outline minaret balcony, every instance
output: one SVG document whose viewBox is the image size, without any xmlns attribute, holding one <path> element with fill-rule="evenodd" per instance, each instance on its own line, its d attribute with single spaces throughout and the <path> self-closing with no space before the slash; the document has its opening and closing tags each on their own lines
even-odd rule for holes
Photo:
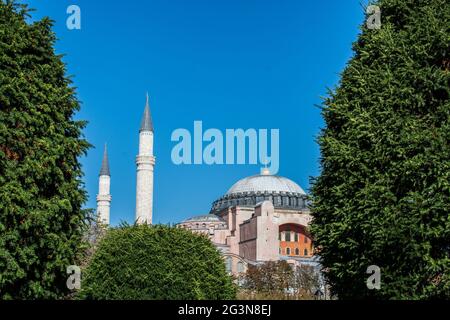
<svg viewBox="0 0 450 320">
<path fill-rule="evenodd" d="M 138 166 L 145 165 L 149 165 L 154 166 L 155 164 L 156 159 L 154 156 L 150 155 L 138 155 L 136 158 L 136 163 Z"/>
<path fill-rule="evenodd" d="M 97 195 L 97 199 L 98 203 L 100 201 L 106 201 L 111 202 L 112 198 L 112 196 L 110 195 Z"/>
</svg>

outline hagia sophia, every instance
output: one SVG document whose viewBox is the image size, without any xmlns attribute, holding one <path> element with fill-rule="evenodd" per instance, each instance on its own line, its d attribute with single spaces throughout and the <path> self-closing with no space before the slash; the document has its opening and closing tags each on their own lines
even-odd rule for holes
<svg viewBox="0 0 450 320">
<path fill-rule="evenodd" d="M 260 174 L 244 178 L 238 181 L 221 197 L 213 202 L 209 214 L 196 215 L 181 222 L 176 226 L 207 235 L 213 243 L 226 258 L 228 271 L 234 274 L 238 274 L 245 271 L 248 264 L 256 264 L 267 261 L 285 260 L 294 265 L 305 264 L 318 266 L 317 258 L 314 254 L 313 242 L 308 232 L 308 228 L 311 218 L 308 206 L 307 194 L 298 184 L 287 178 L 271 174 L 265 167 Z M 136 222 L 152 224 L 153 198 L 153 174 L 156 161 L 153 152 L 154 129 L 150 111 L 148 94 L 139 133 L 139 152 L 136 158 L 137 172 L 136 201 Z M 97 196 L 97 214 L 100 221 L 104 224 L 109 225 L 109 220 L 111 200 L 110 189 L 110 171 L 106 146 L 99 177 L 99 192 Z"/>
</svg>

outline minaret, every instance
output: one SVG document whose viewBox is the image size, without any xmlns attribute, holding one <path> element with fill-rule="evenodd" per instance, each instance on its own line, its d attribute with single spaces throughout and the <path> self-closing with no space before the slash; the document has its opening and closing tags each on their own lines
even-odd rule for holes
<svg viewBox="0 0 450 320">
<path fill-rule="evenodd" d="M 148 93 L 147 96 L 146 103 L 139 133 L 139 153 L 136 158 L 137 170 L 136 206 L 136 222 L 140 224 L 152 224 L 153 198 L 153 175 L 155 162 L 155 158 L 153 155 L 153 142 L 154 138 L 153 127 L 150 111 L 149 100 Z"/>
<path fill-rule="evenodd" d="M 105 225 L 109 225 L 110 221 L 110 206 L 112 198 L 110 194 L 110 171 L 108 159 L 107 147 L 105 143 L 104 153 L 102 162 L 102 166 L 99 175 L 99 192 L 97 196 L 97 215 L 99 222 Z"/>
</svg>

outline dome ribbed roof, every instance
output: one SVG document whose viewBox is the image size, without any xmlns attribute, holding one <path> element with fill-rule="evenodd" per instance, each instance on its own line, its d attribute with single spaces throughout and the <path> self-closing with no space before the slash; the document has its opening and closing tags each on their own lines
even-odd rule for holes
<svg viewBox="0 0 450 320">
<path fill-rule="evenodd" d="M 285 177 L 263 174 L 245 178 L 240 180 L 231 187 L 225 195 L 228 195 L 246 192 L 279 192 L 286 192 L 295 193 L 306 194 L 302 188 L 297 184 L 291 180 Z"/>
</svg>

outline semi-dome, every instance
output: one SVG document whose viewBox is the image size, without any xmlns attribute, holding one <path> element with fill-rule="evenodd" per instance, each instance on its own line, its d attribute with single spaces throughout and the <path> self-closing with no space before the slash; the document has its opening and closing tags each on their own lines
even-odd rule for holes
<svg viewBox="0 0 450 320">
<path fill-rule="evenodd" d="M 268 169 L 263 169 L 261 174 L 248 177 L 240 180 L 233 185 L 226 193 L 226 194 L 214 202 L 211 209 L 211 213 L 217 214 L 224 209 L 234 206 L 254 206 L 258 203 L 266 200 L 272 202 L 276 208 L 290 209 L 295 210 L 302 210 L 307 208 L 307 196 L 304 190 L 298 184 L 287 178 L 279 176 L 271 175 Z"/>
<path fill-rule="evenodd" d="M 237 182 L 230 188 L 226 194 L 228 195 L 247 192 L 280 192 L 293 193 L 306 194 L 302 188 L 297 184 L 291 180 L 285 177 L 269 175 L 262 174 L 249 177 L 242 179 Z"/>
</svg>

